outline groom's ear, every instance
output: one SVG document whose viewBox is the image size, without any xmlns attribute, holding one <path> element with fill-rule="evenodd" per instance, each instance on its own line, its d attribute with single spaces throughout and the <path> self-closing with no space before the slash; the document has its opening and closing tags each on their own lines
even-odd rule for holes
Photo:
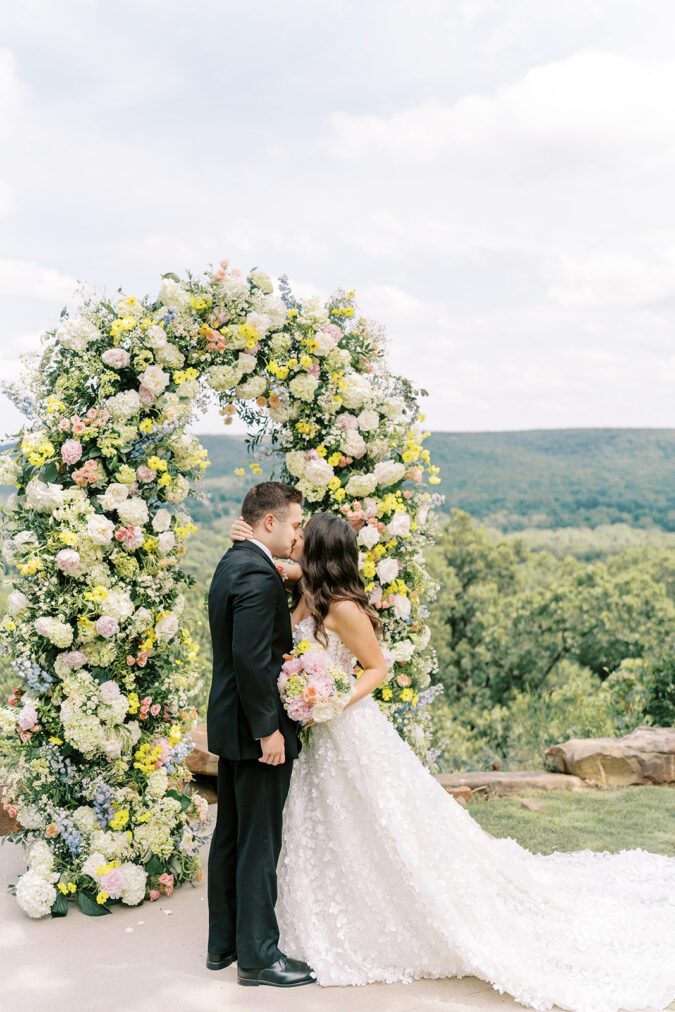
<svg viewBox="0 0 675 1012">
<path fill-rule="evenodd" d="M 262 524 L 264 528 L 268 533 L 272 531 L 276 522 L 276 516 L 272 513 L 268 513 L 263 516 L 262 520 Z"/>
</svg>

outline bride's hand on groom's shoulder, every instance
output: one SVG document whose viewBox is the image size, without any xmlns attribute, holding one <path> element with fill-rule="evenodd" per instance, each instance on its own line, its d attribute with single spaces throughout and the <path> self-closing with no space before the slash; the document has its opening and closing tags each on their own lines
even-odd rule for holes
<svg viewBox="0 0 675 1012">
<path fill-rule="evenodd" d="M 246 540 L 252 537 L 253 531 L 250 525 L 241 516 L 232 523 L 230 530 L 230 539 L 233 541 L 239 541 Z"/>
</svg>

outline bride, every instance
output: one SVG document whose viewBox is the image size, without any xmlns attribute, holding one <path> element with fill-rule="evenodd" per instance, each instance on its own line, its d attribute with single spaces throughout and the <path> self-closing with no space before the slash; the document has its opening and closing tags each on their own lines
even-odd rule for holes
<svg viewBox="0 0 675 1012">
<path fill-rule="evenodd" d="M 284 813 L 284 840 L 278 867 L 279 896 L 277 910 L 283 950 L 311 964 L 322 986 L 351 985 L 473 975 L 535 1010 L 560 1007 L 575 1012 L 613 1012 L 666 1006 L 675 996 L 675 859 L 645 851 L 555 853 L 547 856 L 531 853 L 509 838 L 497 839 L 485 832 L 427 771 L 381 711 L 370 693 L 386 678 L 386 665 L 378 642 L 379 620 L 367 601 L 359 571 L 356 533 L 348 523 L 330 514 L 315 514 L 307 523 L 282 574 L 295 589 L 292 622 L 295 644 L 304 639 L 325 646 L 337 666 L 351 672 L 357 658 L 362 670 L 347 708 L 337 719 L 314 727 L 311 741 L 295 763 Z M 250 536 L 250 528 L 240 519 L 230 530 L 234 540 Z"/>
</svg>

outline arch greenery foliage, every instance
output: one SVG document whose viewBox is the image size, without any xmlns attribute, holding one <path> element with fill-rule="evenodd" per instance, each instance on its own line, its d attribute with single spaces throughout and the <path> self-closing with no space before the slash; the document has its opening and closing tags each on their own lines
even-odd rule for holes
<svg viewBox="0 0 675 1012">
<path fill-rule="evenodd" d="M 44 336 L 44 350 L 29 393 L 19 394 L 28 420 L 11 451 L 0 457 L 0 481 L 17 486 L 4 513 L 6 558 L 15 582 L 0 633 L 17 675 L 17 687 L 0 713 L 0 731 L 13 755 L 3 803 L 22 825 L 17 838 L 32 841 L 27 870 L 16 883 L 16 898 L 29 916 L 64 915 L 72 898 L 89 914 L 106 913 L 115 902 L 136 904 L 201 877 L 197 847 L 203 836 L 207 805 L 190 791 L 187 764 L 196 712 L 190 704 L 196 648 L 181 619 L 187 577 L 180 567 L 193 524 L 187 505 L 208 462 L 205 450 L 186 427 L 215 393 L 227 423 L 237 411 L 247 422 L 254 446 L 265 433 L 283 463 L 281 478 L 301 487 L 309 511 L 324 510 L 360 520 L 361 568 L 370 598 L 381 611 L 391 678 L 376 693 L 383 708 L 421 758 L 427 753 L 430 674 L 434 666 L 424 600 L 431 590 L 422 552 L 431 531 L 437 473 L 425 450 L 416 390 L 386 368 L 384 333 L 358 313 L 352 292 L 338 291 L 325 306 L 315 299 L 296 301 L 284 277 L 277 295 L 268 276 L 256 269 L 244 276 L 224 263 L 200 279 L 165 274 L 156 299 L 84 297 L 78 310 Z"/>
</svg>

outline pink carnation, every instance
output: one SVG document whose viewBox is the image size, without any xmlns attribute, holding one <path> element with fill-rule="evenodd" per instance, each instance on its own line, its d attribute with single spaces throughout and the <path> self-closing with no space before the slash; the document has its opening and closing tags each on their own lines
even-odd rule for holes
<svg viewBox="0 0 675 1012">
<path fill-rule="evenodd" d="M 327 324 L 322 328 L 322 332 L 339 341 L 342 336 L 342 332 L 338 326 L 334 324 Z"/>
<path fill-rule="evenodd" d="M 303 724 L 307 722 L 311 719 L 311 708 L 301 696 L 291 700 L 288 705 L 287 711 L 290 718 Z"/>
<path fill-rule="evenodd" d="M 323 675 L 327 673 L 328 659 L 325 651 L 317 648 L 313 648 L 305 652 L 302 656 L 302 665 L 305 671 L 310 675 Z"/>
<path fill-rule="evenodd" d="M 280 694 L 283 693 L 284 688 L 289 677 L 282 668 L 277 680 L 277 687 Z"/>
<path fill-rule="evenodd" d="M 335 421 L 336 425 L 340 428 L 347 430 L 351 429 L 356 430 L 358 429 L 358 418 L 349 412 L 343 412 L 336 416 Z"/>
<path fill-rule="evenodd" d="M 61 452 L 62 460 L 67 464 L 74 464 L 78 462 L 82 455 L 82 445 L 80 441 L 75 439 L 67 439 L 61 447 Z"/>
<path fill-rule="evenodd" d="M 327 671 L 313 675 L 308 679 L 307 687 L 313 689 L 320 698 L 329 699 L 335 688 L 335 682 L 332 676 Z"/>
<path fill-rule="evenodd" d="M 117 348 L 112 348 L 105 351 L 101 357 L 104 364 L 110 368 L 119 369 L 124 368 L 129 364 L 130 358 L 129 352 L 123 349 Z"/>
<path fill-rule="evenodd" d="M 119 630 L 119 623 L 114 617 L 105 615 L 97 619 L 95 624 L 96 632 L 101 636 L 105 638 L 109 638 L 115 635 Z"/>
<path fill-rule="evenodd" d="M 79 649 L 61 654 L 61 658 L 65 664 L 73 670 L 77 670 L 87 663 L 87 658 L 85 653 Z"/>
<path fill-rule="evenodd" d="M 126 887 L 126 880 L 120 868 L 115 868 L 100 878 L 100 886 L 108 894 L 111 899 L 117 899 L 121 897 L 122 893 Z"/>
<path fill-rule="evenodd" d="M 108 680 L 100 685 L 99 694 L 102 701 L 106 702 L 110 702 L 114 699 L 120 696 L 120 689 L 118 684 L 112 680 Z"/>
<path fill-rule="evenodd" d="M 153 403 L 155 399 L 155 395 L 145 386 L 141 383 L 138 390 L 139 396 L 141 403 L 147 406 Z"/>
<path fill-rule="evenodd" d="M 146 465 L 140 465 L 136 470 L 136 475 L 139 481 L 146 483 L 152 481 L 156 476 L 156 471 Z"/>
<path fill-rule="evenodd" d="M 27 731 L 33 728 L 37 724 L 38 716 L 35 707 L 31 704 L 26 704 L 21 710 L 18 716 L 18 722 L 19 726 L 23 731 Z"/>
<path fill-rule="evenodd" d="M 61 550 L 57 553 L 55 561 L 58 568 L 65 573 L 71 573 L 78 569 L 80 565 L 80 557 L 78 552 L 72 549 L 67 548 Z"/>
</svg>

